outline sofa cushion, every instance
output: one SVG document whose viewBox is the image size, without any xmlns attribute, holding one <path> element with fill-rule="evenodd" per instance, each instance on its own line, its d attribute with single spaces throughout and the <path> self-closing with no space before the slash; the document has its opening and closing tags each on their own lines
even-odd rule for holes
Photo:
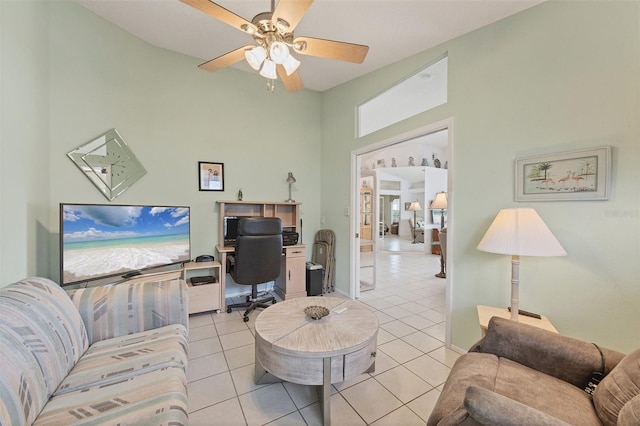
<svg viewBox="0 0 640 426">
<path fill-rule="evenodd" d="M 111 339 L 101 341 L 91 346 L 55 392 L 55 396 L 75 391 L 88 389 L 98 383 L 104 385 L 121 381 L 137 375 L 169 367 L 181 368 L 186 372 L 187 362 L 187 331 L 181 324 L 177 324 L 156 329 Z"/>
<path fill-rule="evenodd" d="M 624 357 L 618 364 L 600 383 L 597 387 L 594 393 L 593 400 L 596 410 L 603 424 L 608 426 L 617 425 L 618 416 L 624 405 L 640 394 L 640 348 Z"/>
<path fill-rule="evenodd" d="M 85 323 L 88 339 L 91 344 L 103 340 L 115 337 L 180 323 L 188 327 L 188 295 L 185 283 L 181 280 L 163 280 L 161 281 L 141 281 L 128 284 L 95 287 L 78 290 L 72 293 L 71 298 Z"/>
<path fill-rule="evenodd" d="M 10 357 L 3 356 L 2 374 L 0 376 L 0 424 L 30 424 L 63 379 L 68 373 L 88 347 L 86 330 L 78 312 L 64 290 L 55 283 L 45 278 L 28 278 L 0 289 L 0 345 L 4 348 L 12 348 Z"/>
<path fill-rule="evenodd" d="M 154 425 L 188 425 L 187 383 L 184 371 L 180 368 L 166 368 L 136 376 L 114 384 L 94 386 L 85 391 L 78 391 L 54 396 L 47 404 L 34 423 L 36 425 L 104 424 L 115 425 L 135 424 Z"/>
</svg>

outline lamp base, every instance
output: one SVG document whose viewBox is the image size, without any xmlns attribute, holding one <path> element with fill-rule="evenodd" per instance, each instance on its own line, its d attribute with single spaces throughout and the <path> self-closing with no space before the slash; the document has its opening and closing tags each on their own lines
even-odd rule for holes
<svg viewBox="0 0 640 426">
<path fill-rule="evenodd" d="M 441 251 L 440 256 L 440 261 L 441 269 L 439 273 L 435 274 L 435 277 L 442 278 L 446 278 L 445 268 L 445 264 L 443 256 Z"/>
<path fill-rule="evenodd" d="M 291 203 L 295 203 L 295 200 L 291 199 L 286 199 L 288 200 L 284 200 L 284 202 Z"/>
</svg>

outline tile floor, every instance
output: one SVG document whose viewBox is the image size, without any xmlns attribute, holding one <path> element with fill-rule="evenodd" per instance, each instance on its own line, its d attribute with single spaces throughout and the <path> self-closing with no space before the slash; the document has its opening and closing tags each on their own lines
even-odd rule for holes
<svg viewBox="0 0 640 426">
<path fill-rule="evenodd" d="M 444 347 L 444 303 L 445 281 L 434 277 L 439 270 L 439 257 L 413 252 L 384 251 L 384 244 L 378 255 L 378 281 L 375 289 L 363 292 L 360 300 L 371 308 L 379 319 L 378 347 L 375 372 L 363 374 L 352 380 L 333 385 L 331 398 L 332 422 L 336 425 L 424 425 L 439 395 L 441 387 L 459 354 Z M 255 311 L 247 324 L 242 321 L 241 310 L 228 314 L 203 313 L 190 317 L 190 340 L 188 380 L 190 425 L 321 425 L 320 409 L 315 388 L 286 382 L 266 385 L 255 385 L 253 380 L 254 362 L 254 335 Z"/>
</svg>

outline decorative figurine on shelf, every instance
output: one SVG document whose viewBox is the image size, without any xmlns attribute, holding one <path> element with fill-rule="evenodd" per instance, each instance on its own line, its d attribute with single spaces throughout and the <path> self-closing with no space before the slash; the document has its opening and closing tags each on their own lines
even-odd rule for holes
<svg viewBox="0 0 640 426">
<path fill-rule="evenodd" d="M 391 167 L 397 167 L 396 159 L 393 156 L 392 160 Z"/>
<path fill-rule="evenodd" d="M 415 165 L 414 157 L 411 156 L 409 157 L 408 166 L 414 167 L 412 166 L 416 166 Z"/>
<path fill-rule="evenodd" d="M 292 188 L 292 184 L 296 182 L 296 180 L 292 173 L 293 172 L 288 172 L 288 176 L 286 180 L 286 181 L 288 184 L 289 194 L 289 198 L 284 202 L 288 202 L 292 203 L 296 201 L 291 197 Z"/>
<path fill-rule="evenodd" d="M 422 158 L 421 166 L 428 166 L 428 162 L 427 158 Z"/>
<path fill-rule="evenodd" d="M 243 199 L 243 193 L 241 188 L 240 188 L 237 194 L 237 199 L 238 201 L 242 201 Z"/>
<path fill-rule="evenodd" d="M 448 169 L 448 161 L 445 161 L 444 168 L 444 169 Z"/>
<path fill-rule="evenodd" d="M 376 167 L 375 162 L 372 162 L 372 167 L 370 168 L 375 169 Z"/>
<path fill-rule="evenodd" d="M 436 157 L 436 154 L 432 154 L 432 157 L 434 162 L 434 166 L 437 168 L 441 168 L 441 164 L 440 160 Z"/>
<path fill-rule="evenodd" d="M 385 160 L 383 159 L 379 160 L 377 160 L 378 166 L 382 168 L 385 168 L 386 167 Z"/>
</svg>

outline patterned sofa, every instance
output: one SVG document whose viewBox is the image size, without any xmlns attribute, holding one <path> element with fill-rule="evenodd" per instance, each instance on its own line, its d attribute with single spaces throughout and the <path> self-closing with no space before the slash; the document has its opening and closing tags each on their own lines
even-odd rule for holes
<svg viewBox="0 0 640 426">
<path fill-rule="evenodd" d="M 186 369 L 187 365 L 188 301 L 186 285 L 180 280 L 129 283 L 83 289 L 68 293 L 55 283 L 45 278 L 28 278 L 0 289 L 0 345 L 2 349 L 0 379 L 0 425 L 139 424 L 152 425 L 159 424 L 188 425 Z"/>
</svg>

